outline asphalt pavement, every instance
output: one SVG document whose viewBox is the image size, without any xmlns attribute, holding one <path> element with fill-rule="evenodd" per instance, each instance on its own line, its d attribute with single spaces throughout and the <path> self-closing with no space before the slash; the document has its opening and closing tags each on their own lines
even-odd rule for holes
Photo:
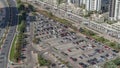
<svg viewBox="0 0 120 68">
<path fill-rule="evenodd" d="M 0 17 L 2 17 L 2 19 L 0 23 L 0 41 L 2 39 L 5 32 L 6 27 L 8 23 L 8 16 L 6 15 L 9 15 L 9 12 L 7 12 L 8 10 L 8 6 L 5 2 L 4 0 L 0 0 L 0 9 L 1 7 L 0 13 Z M 4 18 L 5 17 L 7 18 Z"/>
<path fill-rule="evenodd" d="M 4 43 L 2 47 L 0 53 L 1 51 L 0 57 L 3 57 L 1 58 L 0 59 L 0 68 L 7 68 L 8 67 L 9 57 L 9 53 L 12 41 L 16 32 L 16 28 L 18 20 L 18 15 L 17 17 L 18 12 L 16 6 L 15 1 L 11 0 L 8 0 L 9 8 L 6 8 L 7 12 L 5 19 L 6 17 L 6 21 L 10 21 L 10 26 L 8 34 Z"/>
</svg>

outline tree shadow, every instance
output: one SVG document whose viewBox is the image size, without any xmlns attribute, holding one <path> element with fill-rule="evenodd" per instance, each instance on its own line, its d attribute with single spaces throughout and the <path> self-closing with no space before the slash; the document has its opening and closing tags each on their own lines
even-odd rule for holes
<svg viewBox="0 0 120 68">
<path fill-rule="evenodd" d="M 3 19 L 1 20 L 0 24 L 0 28 L 5 28 L 7 25 L 10 18 L 9 9 L 9 7 L 3 7 L 5 8 L 1 8 L 1 14 L 4 13 L 5 10 L 5 15 Z"/>
<path fill-rule="evenodd" d="M 17 7 L 15 7 L 9 6 L 11 7 L 7 7 L 1 8 L 1 10 L 5 10 L 5 16 L 3 22 L 1 22 L 0 27 L 0 28 L 4 29 L 5 28 L 9 25 L 9 27 L 16 26 L 18 22 L 18 12 Z"/>
</svg>

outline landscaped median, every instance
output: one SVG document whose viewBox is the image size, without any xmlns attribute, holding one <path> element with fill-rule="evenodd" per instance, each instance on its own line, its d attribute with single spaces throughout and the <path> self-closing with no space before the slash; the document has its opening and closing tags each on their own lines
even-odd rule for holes
<svg viewBox="0 0 120 68">
<path fill-rule="evenodd" d="M 16 50 L 15 46 L 16 47 L 17 35 L 15 35 L 14 40 L 13 40 L 11 49 L 10 54 L 10 61 L 15 61 L 15 57 L 14 59 Z"/>
<path fill-rule="evenodd" d="M 21 58 L 21 54 L 22 46 L 24 46 L 26 44 L 24 40 L 25 35 L 24 34 L 25 28 L 25 24 L 24 23 L 26 22 L 22 22 L 17 26 L 19 27 L 18 32 L 18 34 L 16 34 L 12 43 L 11 51 L 10 52 L 10 61 L 15 62 L 19 62 Z"/>
<path fill-rule="evenodd" d="M 23 41 L 24 39 L 24 34 L 23 33 L 19 33 L 17 34 L 16 34 L 12 43 L 11 51 L 10 52 L 10 58 L 9 56 L 10 60 L 10 61 L 14 62 L 18 62 L 22 59 L 21 50 L 22 52 L 22 47 L 27 44 Z"/>
<path fill-rule="evenodd" d="M 25 24 L 27 13 L 28 13 L 32 11 L 32 9 L 29 4 L 28 6 L 25 5 L 28 5 L 23 3 L 19 0 L 17 0 L 17 7 L 19 11 L 19 15 L 18 13 L 19 17 L 18 15 L 19 19 L 19 22 L 17 26 L 18 26 L 17 29 L 17 34 L 16 34 L 12 43 L 12 45 L 10 53 L 10 57 L 9 58 L 11 62 L 18 62 L 24 59 L 25 58 L 22 53 L 22 49 L 23 50 L 25 49 L 23 47 L 27 44 L 24 38 L 25 38 L 25 34 L 24 34 L 26 30 L 26 22 Z M 29 6 L 31 9 L 29 9 L 28 11 Z"/>
</svg>

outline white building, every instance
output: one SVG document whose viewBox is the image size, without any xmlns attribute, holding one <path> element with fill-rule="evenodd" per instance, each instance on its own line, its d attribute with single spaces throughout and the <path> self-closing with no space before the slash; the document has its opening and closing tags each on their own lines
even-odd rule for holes
<svg viewBox="0 0 120 68">
<path fill-rule="evenodd" d="M 114 19 L 116 20 L 120 20 L 120 0 L 116 0 L 115 7 L 115 12 Z"/>
<path fill-rule="evenodd" d="M 67 0 L 67 3 L 70 4 L 71 4 L 71 0 Z"/>
<path fill-rule="evenodd" d="M 86 4 L 87 0 L 83 0 L 83 4 Z"/>
<path fill-rule="evenodd" d="M 109 11 L 109 16 L 111 20 L 120 20 L 120 0 L 110 0 Z"/>
<path fill-rule="evenodd" d="M 80 6 L 87 3 L 85 2 L 88 0 L 67 0 L 69 4 L 70 3 L 71 3 L 77 6 Z"/>
<path fill-rule="evenodd" d="M 101 2 L 103 1 L 99 0 L 87 0 L 86 5 L 86 10 L 89 11 L 100 11 L 101 9 Z"/>
</svg>

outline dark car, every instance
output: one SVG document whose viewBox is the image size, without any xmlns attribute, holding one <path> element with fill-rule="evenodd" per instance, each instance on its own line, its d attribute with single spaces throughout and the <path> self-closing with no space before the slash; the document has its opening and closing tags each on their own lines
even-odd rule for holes
<svg viewBox="0 0 120 68">
<path fill-rule="evenodd" d="M 116 50 L 112 50 L 113 52 L 118 53 L 120 52 Z"/>
<path fill-rule="evenodd" d="M 80 65 L 84 68 L 87 68 L 89 66 L 87 64 L 80 62 L 79 65 Z"/>
</svg>

